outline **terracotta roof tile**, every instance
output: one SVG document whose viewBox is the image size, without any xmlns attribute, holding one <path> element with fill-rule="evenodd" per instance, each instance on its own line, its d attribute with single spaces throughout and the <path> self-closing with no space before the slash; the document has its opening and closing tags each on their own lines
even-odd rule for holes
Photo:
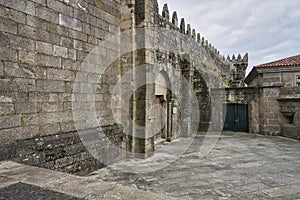
<svg viewBox="0 0 300 200">
<path fill-rule="evenodd" d="M 297 56 L 294 56 L 283 59 L 271 62 L 255 66 L 258 67 L 272 67 L 289 66 L 299 66 L 300 64 L 300 55 L 295 55 Z"/>
</svg>

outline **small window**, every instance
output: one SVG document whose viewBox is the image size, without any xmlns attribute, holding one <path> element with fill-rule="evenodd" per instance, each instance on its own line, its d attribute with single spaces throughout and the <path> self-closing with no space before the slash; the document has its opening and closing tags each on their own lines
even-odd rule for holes
<svg viewBox="0 0 300 200">
<path fill-rule="evenodd" d="M 300 75 L 296 75 L 296 85 L 299 86 L 300 86 Z"/>
</svg>

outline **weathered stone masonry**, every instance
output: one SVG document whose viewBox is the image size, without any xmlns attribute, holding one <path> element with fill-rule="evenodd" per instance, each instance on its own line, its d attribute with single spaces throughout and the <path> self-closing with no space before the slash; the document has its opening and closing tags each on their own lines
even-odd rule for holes
<svg viewBox="0 0 300 200">
<path fill-rule="evenodd" d="M 131 111 L 133 122 L 131 133 L 127 133 L 115 123 L 110 106 L 112 101 L 111 96 L 110 86 L 116 84 L 124 74 L 139 65 L 146 65 L 144 74 L 140 74 L 134 80 L 143 79 L 147 80 L 151 78 L 147 72 L 152 71 L 156 74 L 165 74 L 166 80 L 174 85 L 174 90 L 181 92 L 184 88 L 179 84 L 174 75 L 181 74 L 193 85 L 200 101 L 200 107 L 210 112 L 210 101 L 208 97 L 208 88 L 212 88 L 213 77 L 222 77 L 220 82 L 226 82 L 232 68 L 232 64 L 219 55 L 219 52 L 193 29 L 182 19 L 178 28 L 177 12 L 173 13 L 171 23 L 167 4 L 163 9 L 162 16 L 158 12 L 158 6 L 156 0 L 51 0 L 0 0 L 0 43 L 1 47 L 0 54 L 1 58 L 0 67 L 0 126 L 1 148 L 0 159 L 12 159 L 29 164 L 75 173 L 82 171 L 87 171 L 93 167 L 101 167 L 101 163 L 93 158 L 80 141 L 73 117 L 73 112 L 79 111 L 73 102 L 84 102 L 91 104 L 89 94 L 84 92 L 92 81 L 92 87 L 95 91 L 95 109 L 98 116 L 100 127 L 90 127 L 89 116 L 82 115 L 82 121 L 76 121 L 81 128 L 88 128 L 92 135 L 105 134 L 110 141 L 125 149 L 129 152 L 138 153 L 143 153 L 145 157 L 153 154 L 154 148 L 154 137 L 138 138 L 134 124 L 141 124 L 146 126 L 146 132 L 141 134 L 147 135 L 156 116 L 148 110 L 156 102 L 155 85 L 149 84 L 136 90 L 132 98 Z M 142 40 L 133 36 L 121 36 L 120 43 L 113 45 L 113 50 L 121 56 L 110 64 L 103 77 L 95 72 L 86 71 L 80 67 L 91 51 L 108 37 L 126 31 L 132 31 L 136 29 L 145 30 L 150 27 L 163 29 L 175 34 L 166 36 L 144 33 L 142 47 L 129 53 L 123 49 L 130 49 L 133 42 Z M 179 104 L 178 99 L 168 92 L 168 100 L 163 103 L 170 105 L 168 112 L 172 119 L 168 122 L 167 139 L 182 136 L 188 136 L 193 118 L 188 118 L 183 122 L 179 121 L 180 115 L 188 114 L 194 105 L 186 104 L 186 108 Z M 201 118 L 201 127 L 207 131 L 211 116 L 202 111 Z M 183 54 L 160 48 L 160 40 L 172 45 L 173 49 L 183 49 Z M 104 49 L 103 54 L 97 62 L 103 65 L 109 63 L 101 63 L 112 49 Z M 96 148 L 104 154 L 110 151 L 104 142 Z M 171 115 L 170 108 L 178 106 L 179 113 Z M 148 43 L 154 44 L 155 48 L 150 50 L 146 48 Z M 123 156 L 116 154 L 111 160 L 117 159 Z M 119 111 L 123 113 L 124 105 L 120 105 Z M 73 83 L 78 76 L 80 81 L 76 84 Z M 200 68 L 201 74 L 196 73 Z"/>
<path fill-rule="evenodd" d="M 258 103 L 255 108 L 256 112 L 259 113 L 259 118 L 254 123 L 257 128 L 259 133 L 267 135 L 279 135 L 295 139 L 299 139 L 299 87 L 296 79 L 299 75 L 299 62 L 292 63 L 291 60 L 300 56 L 292 57 L 254 67 L 254 68 L 245 80 L 249 85 L 251 87 L 256 87 L 259 91 L 259 95 L 255 99 Z M 282 64 L 283 60 L 286 62 Z"/>
<path fill-rule="evenodd" d="M 6 0 L 0 0 L 1 25 L 0 42 L 1 47 L 0 90 L 0 116 L 1 154 L 0 159 L 13 159 L 30 164 L 71 172 L 77 172 L 93 165 L 98 162 L 91 157 L 80 142 L 72 117 L 72 95 L 75 76 L 82 62 L 91 50 L 110 34 L 117 34 L 120 30 L 120 1 L 102 1 L 98 0 L 78 1 L 63 1 L 53 0 L 49 1 L 43 0 L 38 1 Z M 98 92 L 95 104 L 99 115 L 107 116 L 107 122 L 102 124 L 105 128 L 101 130 L 109 135 L 123 138 L 121 129 L 113 125 L 112 119 L 108 119 L 111 111 L 107 109 L 107 96 Z M 83 74 L 87 81 L 92 78 L 94 74 Z M 105 90 L 105 85 L 110 84 L 104 81 L 101 93 Z M 74 89 L 79 94 L 75 98 L 86 98 Z"/>
</svg>

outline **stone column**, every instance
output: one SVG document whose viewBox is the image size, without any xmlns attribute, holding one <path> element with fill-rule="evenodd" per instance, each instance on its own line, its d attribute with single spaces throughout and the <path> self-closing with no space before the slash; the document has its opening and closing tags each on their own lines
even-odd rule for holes
<svg viewBox="0 0 300 200">
<path fill-rule="evenodd" d="M 167 119 L 167 136 L 166 140 L 169 142 L 171 141 L 172 135 L 172 116 L 173 102 L 173 98 L 172 96 L 169 100 L 168 98 L 167 107 L 168 107 L 167 110 L 168 114 Z"/>
</svg>

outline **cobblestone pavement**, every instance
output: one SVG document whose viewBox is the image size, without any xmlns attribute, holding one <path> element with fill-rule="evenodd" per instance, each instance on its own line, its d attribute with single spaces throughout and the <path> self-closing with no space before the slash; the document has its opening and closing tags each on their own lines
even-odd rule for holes
<svg viewBox="0 0 300 200">
<path fill-rule="evenodd" d="M 125 172 L 119 170 L 126 168 L 131 169 L 138 160 L 132 159 L 128 159 L 97 171 L 89 174 L 90 177 L 158 193 L 164 194 L 182 199 L 254 199 L 300 199 L 300 142 L 295 140 L 288 139 L 281 137 L 262 136 L 258 135 L 241 133 L 223 133 L 212 151 L 203 159 L 199 159 L 198 154 L 199 148 L 203 142 L 204 136 L 197 136 L 188 150 L 177 161 L 166 167 L 157 171 L 143 174 L 137 174 Z M 168 144 L 163 144 L 156 146 L 158 154 L 162 154 L 159 150 L 168 145 L 172 151 L 172 147 L 180 148 L 180 144 L 184 144 L 187 139 L 180 139 Z M 154 157 L 143 161 L 145 166 L 163 161 Z M 172 152 L 165 150 L 163 159 L 169 159 L 173 157 Z"/>
</svg>

